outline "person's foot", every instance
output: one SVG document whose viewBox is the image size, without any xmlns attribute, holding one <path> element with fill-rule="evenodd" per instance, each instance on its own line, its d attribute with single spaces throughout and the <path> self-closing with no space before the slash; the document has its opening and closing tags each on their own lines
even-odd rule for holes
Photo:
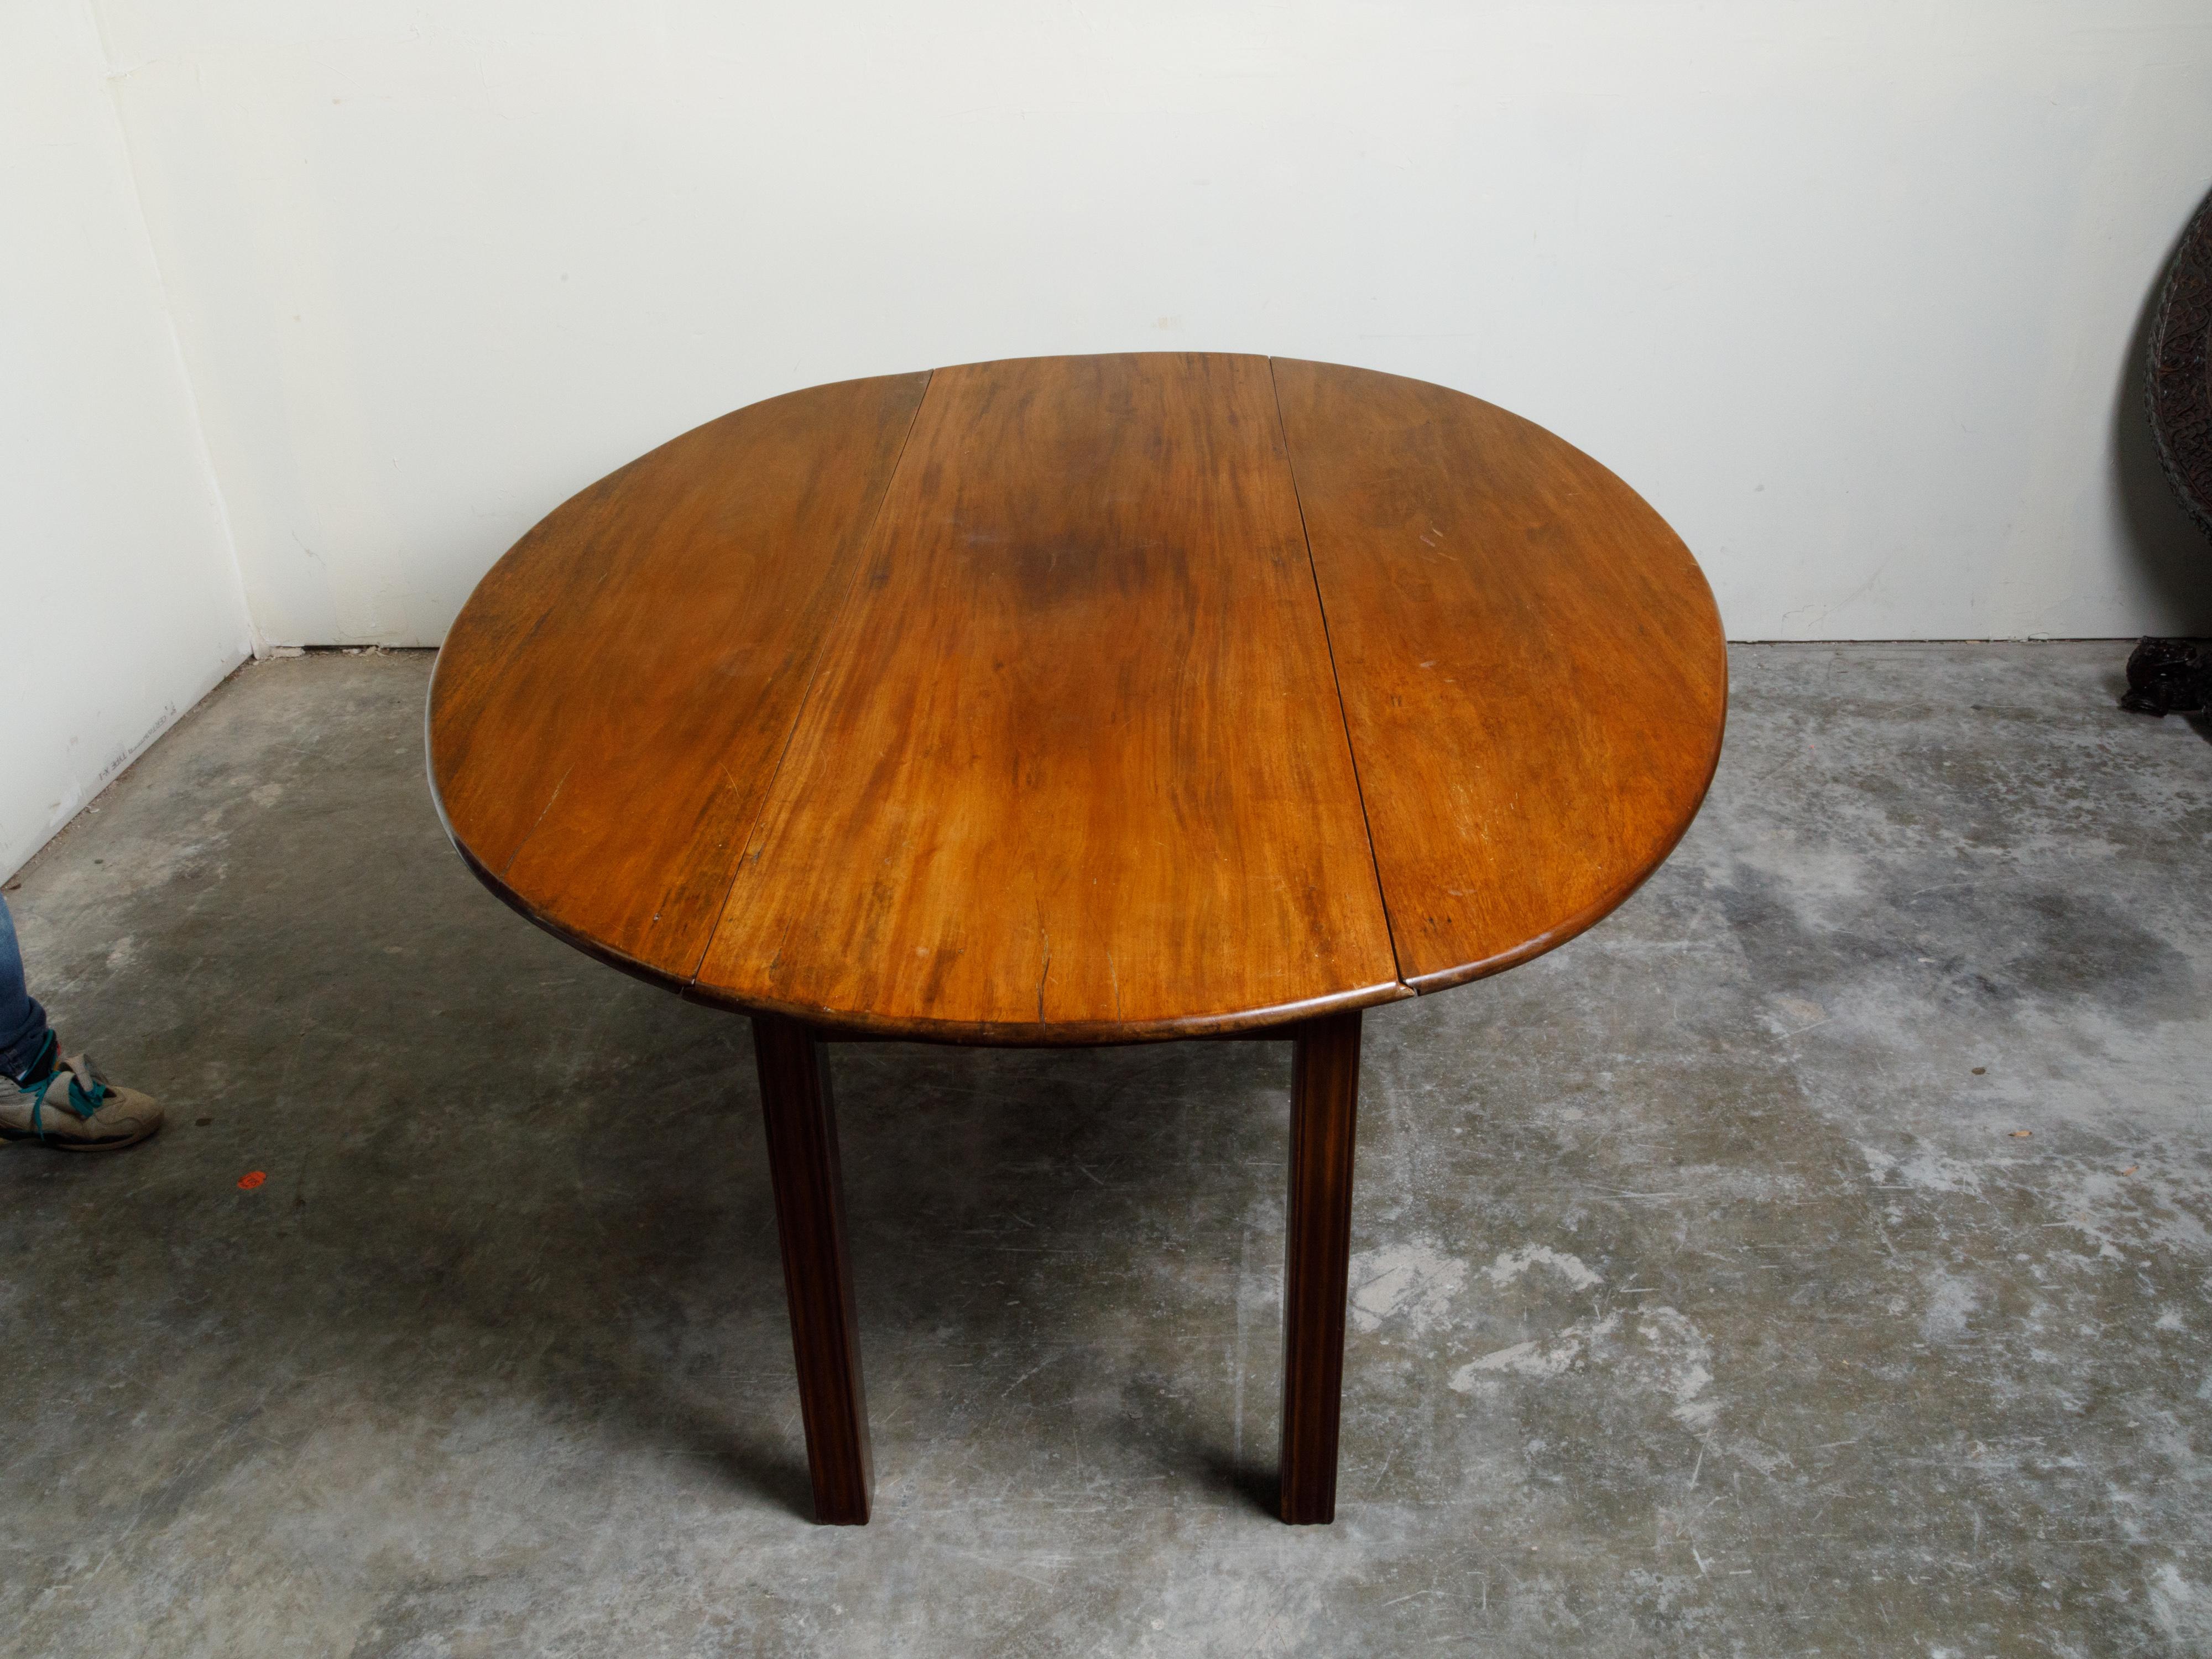
<svg viewBox="0 0 2212 1659">
<path fill-rule="evenodd" d="M 149 1138 L 162 1125 L 162 1110 L 152 1097 L 106 1081 L 88 1054 L 62 1055 L 50 1033 L 48 1048 L 21 1083 L 0 1076 L 0 1139 L 34 1141 L 60 1150 L 87 1152 L 120 1150 Z"/>
</svg>

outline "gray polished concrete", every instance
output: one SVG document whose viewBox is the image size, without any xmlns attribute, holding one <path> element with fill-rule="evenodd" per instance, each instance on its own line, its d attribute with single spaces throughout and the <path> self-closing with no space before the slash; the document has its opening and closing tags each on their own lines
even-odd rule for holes
<svg viewBox="0 0 2212 1659">
<path fill-rule="evenodd" d="M 30 867 L 12 895 L 35 979 L 69 1036 L 170 1106 L 165 1133 L 116 1158 L 0 1155 L 0 1337 L 9 1406 L 0 1456 L 0 1651 L 34 1655 L 1361 1654 L 2101 1655 L 2212 1652 L 2212 744 L 2200 727 L 2114 710 L 2122 646 L 1739 648 L 1729 749 L 1709 808 L 1667 869 L 1600 929 L 1524 969 L 1369 1017 L 1339 1522 L 1293 1531 L 1270 1519 L 1287 1049 L 1236 1042 L 1052 1054 L 864 1045 L 835 1051 L 879 1488 L 865 1531 L 811 1526 L 747 1026 L 615 975 L 535 932 L 480 890 L 443 842 L 421 781 L 425 656 L 313 656 L 247 669 L 192 714 Z"/>
</svg>

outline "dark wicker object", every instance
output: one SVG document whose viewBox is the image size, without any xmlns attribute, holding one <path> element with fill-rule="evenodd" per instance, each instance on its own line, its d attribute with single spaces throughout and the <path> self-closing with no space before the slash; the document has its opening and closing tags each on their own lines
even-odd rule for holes
<svg viewBox="0 0 2212 1659">
<path fill-rule="evenodd" d="M 2152 432 L 2161 465 L 2185 507 L 2199 528 L 2212 535 L 2212 198 L 2208 198 L 2191 222 L 2169 270 L 2152 328 L 2147 390 Z"/>
<path fill-rule="evenodd" d="M 2194 647 L 2183 641 L 2146 637 L 2140 641 L 2125 666 L 2129 689 L 2120 704 L 2127 711 L 2162 716 L 2169 713 L 2203 713 L 2212 700 L 2212 664 Z"/>
<path fill-rule="evenodd" d="M 2185 230 L 2163 285 L 2152 327 L 2146 386 L 2150 428 L 2160 463 L 2180 501 L 2197 527 L 2212 536 L 2212 197 L 2207 197 Z M 2147 714 L 2201 713 L 2212 707 L 2212 658 L 2184 641 L 2145 638 L 2140 641 L 2127 664 L 2128 689 L 2121 707 Z"/>
</svg>

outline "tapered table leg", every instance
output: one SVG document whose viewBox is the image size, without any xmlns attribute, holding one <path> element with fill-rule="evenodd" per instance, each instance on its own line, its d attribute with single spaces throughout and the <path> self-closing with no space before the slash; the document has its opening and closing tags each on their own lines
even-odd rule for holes
<svg viewBox="0 0 2212 1659">
<path fill-rule="evenodd" d="M 1352 1188 L 1362 1015 L 1356 1012 L 1310 1021 L 1295 1031 L 1285 1293 L 1279 1496 L 1280 1518 L 1290 1524 L 1326 1523 L 1334 1520 L 1346 1304 Z"/>
<path fill-rule="evenodd" d="M 872 1457 L 848 1254 L 836 1131 L 824 1047 L 804 1024 L 780 1017 L 756 1016 L 752 1022 L 816 1516 L 822 1524 L 864 1524 L 869 1520 L 872 1480 Z"/>
</svg>

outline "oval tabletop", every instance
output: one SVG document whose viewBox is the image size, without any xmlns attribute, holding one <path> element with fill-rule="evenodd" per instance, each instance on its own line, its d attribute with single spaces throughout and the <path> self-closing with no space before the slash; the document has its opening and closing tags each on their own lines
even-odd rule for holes
<svg viewBox="0 0 2212 1659">
<path fill-rule="evenodd" d="M 1410 996 L 1501 970 L 1564 941 L 1619 905 L 1666 856 L 1696 813 L 1718 758 L 1727 684 L 1722 632 L 1710 592 L 1687 550 L 1652 509 L 1601 465 L 1534 424 L 1460 392 L 1372 371 L 1251 356 L 1145 355 L 999 362 L 815 387 L 743 409 L 676 439 L 581 492 L 526 535 L 471 595 L 440 655 L 428 711 L 431 781 L 454 842 L 482 879 L 527 916 L 601 958 L 706 1001 L 849 1032 L 988 1042 L 1091 1042 L 1249 1030 Z"/>
</svg>

